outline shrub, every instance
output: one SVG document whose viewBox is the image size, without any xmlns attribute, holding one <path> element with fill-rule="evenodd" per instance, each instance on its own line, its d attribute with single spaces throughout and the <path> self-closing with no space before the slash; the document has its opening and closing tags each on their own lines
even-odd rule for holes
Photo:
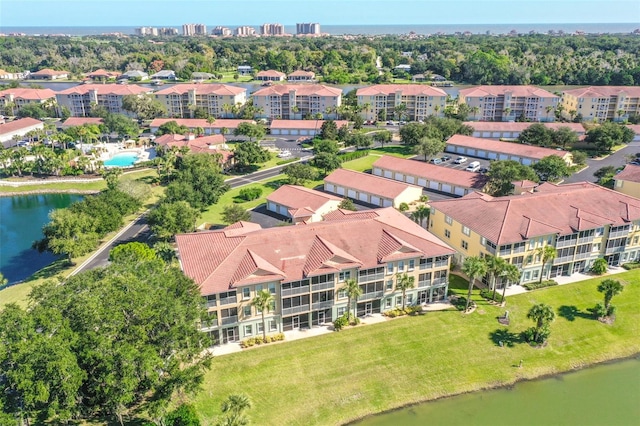
<svg viewBox="0 0 640 426">
<path fill-rule="evenodd" d="M 344 162 L 353 160 L 368 156 L 370 151 L 366 150 L 360 150 L 362 151 L 357 151 L 349 152 L 341 154 L 338 155 L 338 158 L 341 163 Z"/>
<path fill-rule="evenodd" d="M 399 206 L 399 210 L 402 212 L 409 210 L 409 205 L 405 202 L 401 202 Z"/>
<path fill-rule="evenodd" d="M 420 201 L 424 203 L 428 202 L 429 201 L 429 197 L 426 195 L 421 195 L 419 201 Z"/>
<path fill-rule="evenodd" d="M 544 280 L 546 281 L 539 282 L 535 282 L 523 284 L 523 287 L 530 291 L 532 290 L 558 285 L 557 281 L 551 280 Z"/>
<path fill-rule="evenodd" d="M 457 310 L 462 311 L 464 311 L 466 306 L 466 298 L 462 296 L 459 296 L 451 298 L 451 303 L 455 306 Z"/>
<path fill-rule="evenodd" d="M 278 333 L 273 336 L 273 338 L 274 336 L 277 341 L 283 341 L 285 339 L 285 335 L 282 333 Z"/>
<path fill-rule="evenodd" d="M 256 345 L 260 345 L 264 343 L 265 343 L 265 342 L 262 337 L 256 337 L 255 339 L 255 343 Z"/>
<path fill-rule="evenodd" d="M 334 328 L 335 331 L 339 331 L 345 327 L 349 324 L 349 321 L 346 315 L 343 315 L 335 320 L 333 324 Z"/>
<path fill-rule="evenodd" d="M 543 327 L 539 332 L 538 339 L 536 340 L 536 327 L 530 327 L 522 332 L 521 335 L 522 339 L 527 342 L 530 343 L 542 344 L 546 341 L 550 334 L 550 327 Z"/>
<path fill-rule="evenodd" d="M 596 319 L 601 318 L 607 316 L 607 311 L 602 303 L 598 303 L 591 311 Z"/>
<path fill-rule="evenodd" d="M 480 292 L 481 297 L 482 297 L 487 300 L 494 300 L 495 302 L 502 303 L 503 300 L 502 295 L 496 292 L 495 297 L 494 299 L 493 295 L 493 291 L 488 289 L 482 289 Z"/>
<path fill-rule="evenodd" d="M 594 261 L 594 262 L 590 270 L 590 272 L 591 272 L 597 275 L 601 275 L 607 272 L 608 266 L 607 261 L 603 258 L 599 258 Z"/>
<path fill-rule="evenodd" d="M 182 404 L 173 411 L 166 416 L 164 420 L 164 424 L 168 426 L 200 426 L 201 423 L 196 410 L 194 406 L 190 404 Z"/>
<path fill-rule="evenodd" d="M 262 194 L 262 189 L 258 187 L 251 187 L 247 188 L 244 188 L 240 190 L 239 194 L 240 198 L 241 198 L 247 201 L 251 201 L 259 198 Z"/>
<path fill-rule="evenodd" d="M 623 268 L 627 270 L 637 269 L 640 268 L 640 262 L 630 262 L 622 265 Z"/>
</svg>

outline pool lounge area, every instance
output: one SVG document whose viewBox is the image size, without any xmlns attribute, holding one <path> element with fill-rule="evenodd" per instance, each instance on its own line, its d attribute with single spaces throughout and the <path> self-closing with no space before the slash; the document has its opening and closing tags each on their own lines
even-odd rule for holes
<svg viewBox="0 0 640 426">
<path fill-rule="evenodd" d="M 155 158 L 155 148 L 122 150 L 121 148 L 114 149 L 116 150 L 111 149 L 103 155 L 103 163 L 105 167 L 116 167 L 125 168 L 134 166 L 136 163 Z"/>
</svg>

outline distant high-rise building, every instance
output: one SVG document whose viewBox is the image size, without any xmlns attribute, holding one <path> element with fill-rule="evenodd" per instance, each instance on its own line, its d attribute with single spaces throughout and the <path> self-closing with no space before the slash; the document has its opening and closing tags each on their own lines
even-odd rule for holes
<svg viewBox="0 0 640 426">
<path fill-rule="evenodd" d="M 164 27 L 158 29 L 158 35 L 163 36 L 173 36 L 178 35 L 178 31 L 176 28 Z"/>
<path fill-rule="evenodd" d="M 301 35 L 302 34 L 320 34 L 320 24 L 318 23 L 297 23 L 296 26 L 296 30 L 297 34 Z"/>
<path fill-rule="evenodd" d="M 284 35 L 285 34 L 284 25 L 276 23 L 272 24 L 263 24 L 260 28 L 260 34 L 266 36 L 280 35 Z"/>
<path fill-rule="evenodd" d="M 232 35 L 233 33 L 229 28 L 220 26 L 216 26 L 212 31 L 212 35 L 216 36 L 220 36 L 227 37 Z"/>
<path fill-rule="evenodd" d="M 140 27 L 135 29 L 135 33 L 136 35 L 145 36 L 149 36 L 149 35 L 153 36 L 157 36 L 158 34 L 158 28 L 152 27 Z"/>
<path fill-rule="evenodd" d="M 207 35 L 207 30 L 206 25 L 202 24 L 184 24 L 182 27 L 183 35 L 186 36 L 192 36 Z"/>
<path fill-rule="evenodd" d="M 236 36 L 255 36 L 256 32 L 254 28 L 249 26 L 243 26 L 236 28 L 235 33 Z"/>
</svg>

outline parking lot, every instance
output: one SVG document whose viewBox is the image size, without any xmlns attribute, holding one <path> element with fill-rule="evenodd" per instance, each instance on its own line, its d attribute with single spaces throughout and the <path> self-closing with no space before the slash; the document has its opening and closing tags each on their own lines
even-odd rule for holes
<svg viewBox="0 0 640 426">
<path fill-rule="evenodd" d="M 434 161 L 430 161 L 431 164 L 435 164 L 439 166 L 446 167 L 459 170 L 464 170 L 468 167 L 470 163 L 475 162 L 480 163 L 480 170 L 489 168 L 490 160 L 486 159 L 482 159 L 466 156 L 465 155 L 466 161 L 458 164 L 456 163 L 456 159 L 461 156 L 456 154 L 446 153 L 441 153 L 434 157 L 442 160 L 444 156 L 450 158 L 438 164 Z M 424 159 L 418 156 L 414 159 Z"/>
</svg>

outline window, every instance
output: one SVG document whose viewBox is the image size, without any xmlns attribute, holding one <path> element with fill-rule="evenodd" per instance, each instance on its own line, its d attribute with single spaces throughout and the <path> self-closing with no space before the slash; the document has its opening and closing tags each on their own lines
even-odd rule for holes
<svg viewBox="0 0 640 426">
<path fill-rule="evenodd" d="M 342 299 L 347 298 L 347 294 L 346 290 L 339 290 L 337 294 L 338 294 L 338 299 Z"/>
<path fill-rule="evenodd" d="M 633 245 L 637 245 L 639 241 L 640 237 L 638 236 L 634 236 L 633 241 Z"/>
<path fill-rule="evenodd" d="M 391 308 L 392 304 L 392 298 L 387 298 L 389 299 L 386 299 L 385 303 L 385 307 L 387 308 Z"/>
<path fill-rule="evenodd" d="M 343 316 L 345 314 L 347 307 L 340 307 L 338 308 L 337 309 L 337 313 L 338 317 Z"/>
<path fill-rule="evenodd" d="M 452 218 L 447 215 L 445 215 L 445 222 L 450 225 L 452 224 Z"/>
<path fill-rule="evenodd" d="M 252 314 L 251 310 L 251 306 L 244 306 L 243 309 L 243 315 L 246 317 L 250 317 Z"/>
<path fill-rule="evenodd" d="M 407 294 L 407 303 L 411 304 L 412 302 L 413 304 L 413 294 L 409 294 L 408 296 Z"/>
<path fill-rule="evenodd" d="M 413 260 L 409 260 L 408 265 L 408 271 L 413 271 L 415 268 L 415 260 L 411 259 Z M 637 244 L 637 242 L 633 244 Z"/>
<path fill-rule="evenodd" d="M 396 299 L 396 306 L 398 306 L 402 305 L 402 296 L 397 296 Z"/>
<path fill-rule="evenodd" d="M 245 336 L 251 336 L 253 334 L 252 331 L 252 325 L 245 325 L 244 329 L 245 331 Z"/>
<path fill-rule="evenodd" d="M 446 238 L 450 238 L 450 234 L 451 235 L 449 230 L 445 230 L 444 233 L 444 234 Z"/>
<path fill-rule="evenodd" d="M 539 275 L 539 272 L 541 271 L 535 270 L 534 269 L 532 276 L 533 280 L 538 279 Z"/>
<path fill-rule="evenodd" d="M 536 240 L 535 239 L 531 239 L 530 241 L 529 239 L 529 250 L 530 250 L 534 249 L 536 244 Z"/>
<path fill-rule="evenodd" d="M 466 241 L 462 240 L 461 243 L 461 245 L 464 250 L 468 250 L 468 243 Z"/>
<path fill-rule="evenodd" d="M 399 261 L 398 264 L 398 272 L 404 271 L 404 261 Z"/>
<path fill-rule="evenodd" d="M 386 274 L 389 275 L 393 274 L 394 272 L 394 264 L 392 263 L 388 263 L 387 266 L 387 270 Z"/>
<path fill-rule="evenodd" d="M 269 326 L 271 331 L 273 331 L 277 330 L 277 325 L 275 320 L 271 320 L 270 322 L 269 320 Z"/>
<path fill-rule="evenodd" d="M 524 273 L 524 280 L 525 282 L 530 280 L 531 278 L 531 273 L 532 272 L 528 271 Z"/>
<path fill-rule="evenodd" d="M 263 331 L 263 326 L 262 322 L 261 322 L 257 324 L 257 333 L 262 333 Z"/>
<path fill-rule="evenodd" d="M 393 288 L 393 280 L 387 280 L 386 283 L 386 290 L 392 290 Z"/>
<path fill-rule="evenodd" d="M 248 299 L 250 298 L 251 294 L 250 288 L 246 287 L 248 288 L 243 288 L 242 292 L 243 296 L 243 300 Z"/>
<path fill-rule="evenodd" d="M 595 230 L 595 237 L 599 237 L 603 235 L 604 233 L 604 227 L 600 227 Z"/>
<path fill-rule="evenodd" d="M 351 272 L 349 271 L 344 271 L 339 273 L 339 282 L 343 282 L 351 277 Z"/>
<path fill-rule="evenodd" d="M 269 284 L 268 289 L 269 287 L 269 292 L 273 295 L 277 294 L 276 293 L 276 288 L 275 284 Z"/>
<path fill-rule="evenodd" d="M 462 227 L 462 231 L 464 235 L 470 236 L 470 229 L 467 227 L 463 225 Z"/>
</svg>

